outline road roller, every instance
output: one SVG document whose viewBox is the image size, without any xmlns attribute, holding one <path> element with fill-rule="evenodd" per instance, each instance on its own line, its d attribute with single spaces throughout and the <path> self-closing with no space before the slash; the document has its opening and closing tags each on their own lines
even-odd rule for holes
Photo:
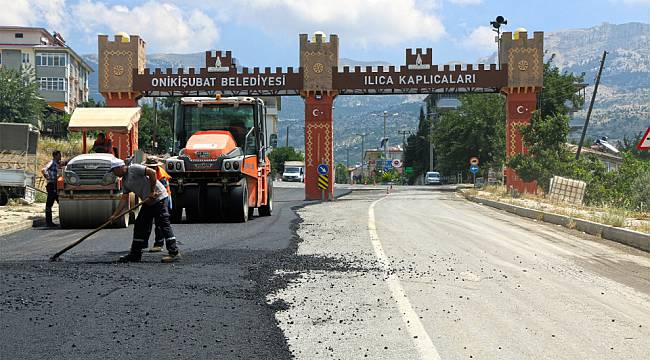
<svg viewBox="0 0 650 360">
<path fill-rule="evenodd" d="M 178 155 L 167 158 L 165 165 L 170 177 L 170 185 L 172 197 L 171 221 L 178 222 L 182 221 L 183 208 L 188 222 L 219 222 L 224 221 L 245 222 L 251 218 L 256 207 L 260 216 L 270 216 L 273 209 L 273 192 L 268 155 L 270 149 L 269 142 L 271 129 L 267 121 L 265 105 L 263 99 L 250 97 L 218 97 L 184 97 L 176 104 L 174 133 L 175 141 L 179 150 Z"/>
<path fill-rule="evenodd" d="M 137 146 L 137 126 L 140 115 L 140 108 L 77 108 L 73 113 L 68 127 L 69 131 L 82 133 L 82 154 L 70 159 L 63 168 L 57 182 L 57 189 L 59 197 L 59 221 L 62 228 L 94 228 L 106 222 L 116 208 L 122 193 L 122 187 L 121 180 L 115 177 L 110 170 L 111 159 L 118 157 L 124 160 L 132 158 Z M 103 133 L 111 146 L 99 150 L 98 146 L 93 146 L 95 152 L 89 152 L 87 141 L 88 132 Z M 128 227 L 130 220 L 136 215 L 128 213 L 114 223 L 116 227 Z M 135 205 L 137 200 L 132 193 L 129 206 Z"/>
</svg>

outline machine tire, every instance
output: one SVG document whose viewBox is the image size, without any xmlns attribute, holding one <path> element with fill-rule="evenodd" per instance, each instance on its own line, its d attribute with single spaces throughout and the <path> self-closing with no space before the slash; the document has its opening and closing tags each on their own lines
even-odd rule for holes
<svg viewBox="0 0 650 360">
<path fill-rule="evenodd" d="M 8 204 L 9 199 L 6 193 L 2 190 L 0 190 L 0 206 L 4 206 Z"/>
<path fill-rule="evenodd" d="M 267 204 L 265 205 L 260 206 L 258 209 L 259 216 L 270 216 L 272 215 L 273 207 L 273 187 L 271 179 L 269 177 L 269 181 L 267 182 L 268 186 L 267 197 Z"/>
<path fill-rule="evenodd" d="M 231 217 L 233 221 L 242 223 L 247 222 L 249 218 L 248 195 L 247 186 L 245 180 L 242 185 L 234 188 L 230 192 L 230 205 Z"/>
<path fill-rule="evenodd" d="M 177 207 L 172 207 L 172 209 L 170 209 L 170 222 L 173 223 L 181 223 L 182 219 L 182 216 L 183 208 Z"/>
<path fill-rule="evenodd" d="M 116 221 L 112 224 L 117 228 L 128 228 L 129 225 L 130 215 L 131 217 L 130 213 L 123 215 L 118 221 Z"/>
<path fill-rule="evenodd" d="M 192 223 L 196 223 L 201 221 L 198 207 L 187 207 L 186 209 L 185 207 L 186 214 L 186 218 L 187 222 Z"/>
<path fill-rule="evenodd" d="M 133 223 L 137 217 L 138 213 L 139 215 L 140 208 L 137 209 L 129 213 L 129 222 Z M 130 205 L 128 206 L 132 207 L 139 203 L 137 202 L 139 201 L 138 197 L 133 194 L 130 194 Z"/>
</svg>

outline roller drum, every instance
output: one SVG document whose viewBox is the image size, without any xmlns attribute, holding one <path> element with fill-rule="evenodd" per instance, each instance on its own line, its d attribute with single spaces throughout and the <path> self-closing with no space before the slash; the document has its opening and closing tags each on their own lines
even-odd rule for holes
<svg viewBox="0 0 650 360">
<path fill-rule="evenodd" d="M 106 222 L 113 213 L 118 204 L 119 200 L 101 199 L 60 199 L 59 206 L 59 220 L 62 228 L 94 228 L 99 226 Z M 128 227 L 129 221 L 129 216 L 127 213 L 123 218 L 115 222 L 113 226 L 120 227 Z"/>
</svg>

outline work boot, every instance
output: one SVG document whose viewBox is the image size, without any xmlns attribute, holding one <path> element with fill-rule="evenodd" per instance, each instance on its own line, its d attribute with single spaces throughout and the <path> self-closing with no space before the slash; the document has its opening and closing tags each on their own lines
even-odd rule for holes
<svg viewBox="0 0 650 360">
<path fill-rule="evenodd" d="M 131 250 L 127 255 L 121 256 L 118 260 L 118 262 L 122 263 L 135 262 L 140 262 L 142 257 L 142 252 L 135 251 Z"/>
<path fill-rule="evenodd" d="M 149 252 L 153 253 L 157 252 L 161 252 L 162 251 L 163 243 L 154 243 L 154 245 L 149 250 Z"/>
<path fill-rule="evenodd" d="M 164 263 L 171 263 L 180 260 L 181 254 L 180 256 L 180 252 L 176 251 L 177 252 L 169 252 L 168 255 L 162 257 L 161 261 Z"/>
<path fill-rule="evenodd" d="M 46 227 L 51 228 L 58 227 L 58 224 L 55 224 L 52 220 L 52 210 L 50 209 L 46 209 L 45 212 Z"/>
</svg>

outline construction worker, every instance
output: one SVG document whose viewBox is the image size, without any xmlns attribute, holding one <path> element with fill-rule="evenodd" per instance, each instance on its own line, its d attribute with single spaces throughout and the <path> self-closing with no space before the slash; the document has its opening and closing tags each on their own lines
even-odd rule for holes
<svg viewBox="0 0 650 360">
<path fill-rule="evenodd" d="M 169 181 L 171 178 L 164 168 L 158 164 L 156 167 L 156 176 L 157 180 L 161 182 L 165 188 L 168 195 L 167 199 L 167 203 L 168 209 L 172 208 L 171 194 L 171 190 L 169 185 Z M 155 221 L 154 229 L 154 233 L 155 237 L 153 246 L 150 248 L 149 252 L 161 252 L 164 244 L 165 237 L 164 236 L 164 232 L 161 227 L 159 223 Z"/>
<path fill-rule="evenodd" d="M 107 139 L 106 135 L 102 132 L 100 132 L 97 137 L 97 138 L 94 143 L 92 148 L 93 152 L 98 153 L 113 153 L 112 145 L 112 141 L 111 139 Z"/>
<path fill-rule="evenodd" d="M 143 249 L 147 248 L 153 221 L 157 223 L 164 237 L 168 255 L 162 258 L 162 262 L 173 262 L 179 259 L 180 255 L 172 228 L 171 228 L 169 211 L 167 205 L 167 191 L 160 181 L 156 177 L 156 171 L 139 164 L 125 165 L 124 161 L 116 158 L 111 161 L 111 171 L 118 177 L 122 177 L 123 195 L 112 217 L 114 220 L 129 205 L 129 195 L 132 191 L 144 202 L 135 221 L 132 244 L 129 254 L 121 257 L 119 262 L 137 262 L 141 261 Z"/>
<path fill-rule="evenodd" d="M 52 153 L 52 160 L 50 160 L 42 170 L 43 175 L 47 181 L 46 189 L 47 191 L 47 196 L 45 209 L 46 227 L 58 227 L 58 224 L 53 223 L 52 218 L 52 207 L 55 201 L 58 203 L 58 195 L 56 185 L 59 167 L 61 166 L 61 152 L 55 149 Z"/>
</svg>

